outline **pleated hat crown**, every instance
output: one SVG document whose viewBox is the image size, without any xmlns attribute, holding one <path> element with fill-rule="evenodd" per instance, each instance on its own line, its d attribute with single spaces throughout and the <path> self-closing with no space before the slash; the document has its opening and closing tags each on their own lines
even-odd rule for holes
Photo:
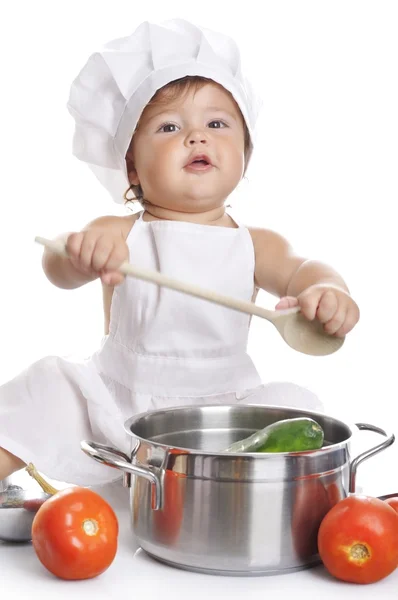
<svg viewBox="0 0 398 600">
<path fill-rule="evenodd" d="M 73 141 L 73 154 L 79 159 L 87 163 L 117 203 L 122 203 L 124 193 L 129 186 L 125 157 L 138 121 L 146 105 L 160 88 L 173 81 L 188 76 L 202 76 L 213 80 L 230 92 L 240 108 L 250 135 L 249 159 L 253 147 L 255 126 L 261 103 L 254 93 L 250 84 L 242 73 L 239 49 L 233 39 L 228 36 L 192 24 L 182 19 L 174 19 L 158 24 L 144 22 L 129 36 L 111 41 L 99 51 L 92 54 L 72 84 L 67 106 L 76 123 Z"/>
</svg>

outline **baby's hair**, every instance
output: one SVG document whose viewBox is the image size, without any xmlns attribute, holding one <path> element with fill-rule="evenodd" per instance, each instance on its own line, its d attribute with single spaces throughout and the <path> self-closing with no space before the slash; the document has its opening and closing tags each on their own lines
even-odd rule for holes
<svg viewBox="0 0 398 600">
<path fill-rule="evenodd" d="M 210 79 L 199 76 L 187 76 L 173 81 L 167 84 L 156 92 L 147 105 L 166 105 L 170 102 L 174 101 L 193 90 L 195 92 L 209 83 L 217 83 Z M 141 185 L 132 185 L 125 191 L 124 198 L 126 203 L 134 202 L 138 202 L 143 205 L 146 202 L 143 196 L 143 191 Z M 243 116 L 242 120 L 244 128 L 244 150 L 246 159 L 249 152 L 251 144 L 250 135 Z M 128 149 L 126 155 L 126 160 L 131 149 L 133 139 L 134 135 L 140 126 L 141 118 L 139 118 Z M 132 192 L 133 197 L 127 197 L 128 192 Z M 237 107 L 241 115 L 239 107 Z"/>
</svg>

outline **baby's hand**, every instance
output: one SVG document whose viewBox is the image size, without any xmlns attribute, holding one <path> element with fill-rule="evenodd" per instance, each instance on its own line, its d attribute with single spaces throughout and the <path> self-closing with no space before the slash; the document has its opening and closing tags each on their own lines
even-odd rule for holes
<svg viewBox="0 0 398 600">
<path fill-rule="evenodd" d="M 281 298 L 275 308 L 277 309 L 287 309 L 295 306 L 299 306 L 303 314 L 308 320 L 312 320 L 316 317 L 320 322 L 324 324 L 324 330 L 328 333 L 340 337 L 344 337 L 355 326 L 359 319 L 359 308 L 349 294 L 340 288 L 331 286 L 324 284 L 317 284 L 309 287 L 299 294 L 297 298 L 289 296 Z"/>
<path fill-rule="evenodd" d="M 117 271 L 121 264 L 129 259 L 129 253 L 127 244 L 121 235 L 105 231 L 99 228 L 93 228 L 86 231 L 75 233 L 71 233 L 68 237 L 66 243 L 66 250 L 69 256 L 70 261 L 75 269 L 82 274 L 90 276 L 98 276 L 104 284 L 112 286 L 118 285 L 124 281 L 124 275 Z"/>
</svg>

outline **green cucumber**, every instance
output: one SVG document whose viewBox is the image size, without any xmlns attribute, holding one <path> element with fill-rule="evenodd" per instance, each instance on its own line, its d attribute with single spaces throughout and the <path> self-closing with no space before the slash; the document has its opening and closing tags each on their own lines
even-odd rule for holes
<svg viewBox="0 0 398 600">
<path fill-rule="evenodd" d="M 322 428 L 317 422 L 310 418 L 303 418 L 281 420 L 271 424 L 263 429 L 256 432 L 250 436 L 231 445 L 224 451 L 229 452 L 261 452 L 266 453 L 307 451 L 321 448 L 324 440 L 324 433 Z"/>
</svg>

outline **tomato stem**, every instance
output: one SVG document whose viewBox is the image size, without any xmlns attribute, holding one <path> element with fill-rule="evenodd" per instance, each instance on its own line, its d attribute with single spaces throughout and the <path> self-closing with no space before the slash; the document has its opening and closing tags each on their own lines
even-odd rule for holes
<svg viewBox="0 0 398 600">
<path fill-rule="evenodd" d="M 87 519 L 83 521 L 83 529 L 85 533 L 89 536 L 93 536 L 96 535 L 99 529 L 97 521 L 93 519 Z"/>
<path fill-rule="evenodd" d="M 25 469 L 32 478 L 35 479 L 45 493 L 52 495 L 56 494 L 59 490 L 55 488 L 42 477 L 32 463 L 29 463 Z"/>
<path fill-rule="evenodd" d="M 350 555 L 352 559 L 359 561 L 364 561 L 370 558 L 370 553 L 366 545 L 359 543 L 358 543 L 351 547 L 350 551 Z"/>
</svg>

